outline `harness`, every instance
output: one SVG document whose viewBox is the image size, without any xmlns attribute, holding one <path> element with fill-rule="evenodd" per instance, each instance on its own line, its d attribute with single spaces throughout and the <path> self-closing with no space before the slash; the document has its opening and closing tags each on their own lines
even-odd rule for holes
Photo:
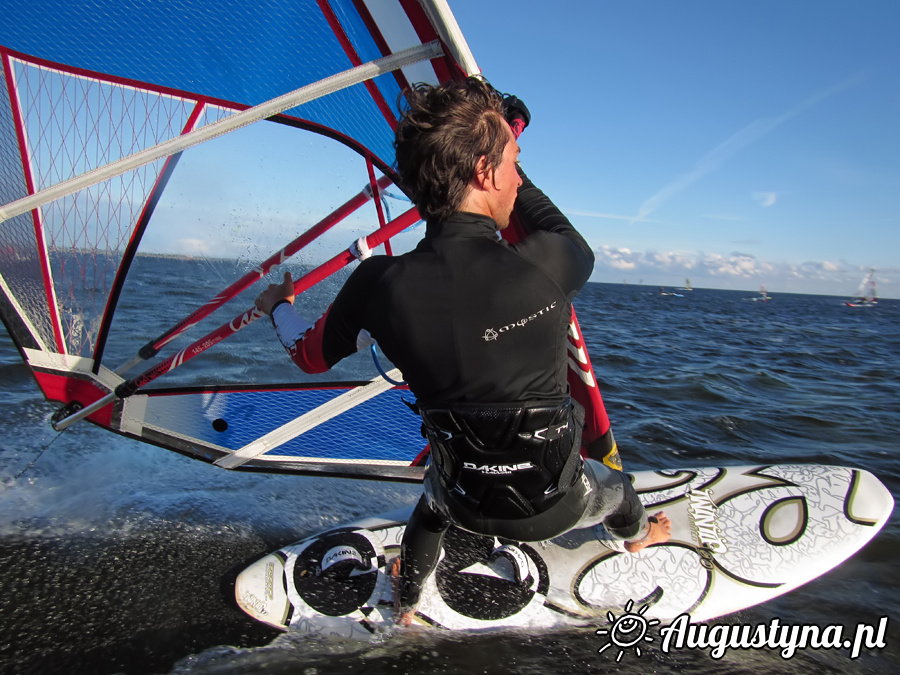
<svg viewBox="0 0 900 675">
<path fill-rule="evenodd" d="M 580 442 L 585 411 L 569 397 L 558 401 L 529 403 L 433 405 L 419 411 L 423 422 L 422 430 L 431 447 L 433 468 L 447 498 L 479 518 L 500 519 L 522 519 L 542 513 L 558 502 L 582 474 Z"/>
</svg>

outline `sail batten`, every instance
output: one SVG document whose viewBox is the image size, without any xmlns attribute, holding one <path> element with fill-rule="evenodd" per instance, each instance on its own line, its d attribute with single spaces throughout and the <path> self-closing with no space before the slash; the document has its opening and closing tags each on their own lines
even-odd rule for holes
<svg viewBox="0 0 900 675">
<path fill-rule="evenodd" d="M 438 57 L 443 55 L 439 43 L 433 42 L 376 61 L 361 65 L 253 107 L 201 128 L 159 143 L 154 146 L 42 189 L 30 195 L 0 207 L 0 222 L 35 209 L 43 205 L 116 176 L 187 149 L 253 123 L 275 115 L 401 67 L 407 64 Z"/>
</svg>

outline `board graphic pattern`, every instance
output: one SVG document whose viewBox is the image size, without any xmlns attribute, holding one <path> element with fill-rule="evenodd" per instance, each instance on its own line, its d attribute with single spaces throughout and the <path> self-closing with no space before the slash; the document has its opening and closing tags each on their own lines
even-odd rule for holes
<svg viewBox="0 0 900 675">
<path fill-rule="evenodd" d="M 548 542 L 522 543 L 481 536 L 454 529 L 448 531 L 441 560 L 434 575 L 426 583 L 418 613 L 421 623 L 453 630 L 508 628 L 546 629 L 568 625 L 588 625 L 625 607 L 646 608 L 643 617 L 668 622 L 687 612 L 694 621 L 709 620 L 766 601 L 811 580 L 843 562 L 875 536 L 893 510 L 893 499 L 885 487 L 869 472 L 854 469 L 816 465 L 774 465 L 633 473 L 632 480 L 649 514 L 664 509 L 673 522 L 672 540 L 630 555 L 600 527 L 569 532 Z M 392 626 L 392 590 L 387 570 L 391 559 L 397 555 L 408 511 L 368 519 L 310 537 L 264 557 L 239 575 L 235 589 L 238 604 L 251 616 L 273 626 L 317 634 L 366 637 Z M 502 545 L 516 545 L 529 569 L 518 583 L 508 556 L 495 554 Z"/>
</svg>

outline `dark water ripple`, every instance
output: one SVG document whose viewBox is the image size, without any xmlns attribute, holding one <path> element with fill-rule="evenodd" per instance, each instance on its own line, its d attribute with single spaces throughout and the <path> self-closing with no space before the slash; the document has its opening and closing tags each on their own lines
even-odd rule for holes
<svg viewBox="0 0 900 675">
<path fill-rule="evenodd" d="M 625 673 L 896 673 L 900 667 L 900 575 L 900 523 L 896 515 L 875 540 L 842 566 L 792 593 L 729 618 L 729 623 L 764 624 L 777 617 L 784 623 L 841 624 L 849 628 L 890 615 L 886 649 L 865 652 L 853 661 L 844 650 L 803 650 L 787 661 L 774 650 L 732 650 L 721 661 L 700 650 L 629 652 L 617 663 L 590 629 L 533 635 L 516 632 L 486 635 L 393 635 L 366 645 L 277 634 L 245 618 L 229 598 L 228 580 L 250 560 L 300 537 L 363 515 L 413 503 L 418 493 L 414 486 L 296 477 L 233 474 L 79 424 L 58 437 L 48 425 L 55 406 L 42 400 L 7 336 L 0 331 L 0 658 L 1 673 L 528 673 L 609 671 Z M 783 462 L 844 464 L 871 470 L 900 497 L 900 301 L 884 301 L 870 311 L 845 308 L 839 298 L 776 294 L 770 303 L 749 302 L 752 293 L 696 290 L 682 298 L 664 297 L 648 287 L 592 284 L 578 297 L 577 312 L 627 470 Z M 108 352 L 112 365 L 128 360 L 139 346 L 163 332 L 171 318 L 154 311 L 159 301 L 203 303 L 231 274 L 216 261 L 183 261 L 143 259 L 124 295 Z M 288 368 L 268 326 L 260 322 L 157 383 L 238 382 L 258 376 L 271 381 L 303 380 L 302 374 Z M 337 378 L 373 378 L 371 361 L 361 358 L 341 364 Z M 208 331 L 251 305 L 252 290 L 203 325 Z M 324 309 L 335 288 L 301 299 L 310 316 Z M 198 276 L 209 279 L 209 288 L 183 283 Z M 172 346 L 179 349 L 203 333 L 193 332 Z"/>
</svg>

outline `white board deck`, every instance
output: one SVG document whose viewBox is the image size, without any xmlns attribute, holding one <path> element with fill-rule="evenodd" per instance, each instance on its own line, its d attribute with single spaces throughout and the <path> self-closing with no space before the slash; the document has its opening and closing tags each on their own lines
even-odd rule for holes
<svg viewBox="0 0 900 675">
<path fill-rule="evenodd" d="M 522 585 L 513 581 L 511 564 L 502 556 L 489 560 L 494 549 L 507 542 L 451 529 L 445 538 L 442 561 L 426 585 L 418 613 L 419 621 L 438 628 L 462 630 L 501 628 L 549 629 L 563 626 L 596 624 L 599 617 L 643 608 L 643 617 L 667 623 L 686 613 L 695 621 L 709 620 L 764 602 L 804 584 L 845 561 L 875 536 L 893 511 L 893 496 L 875 476 L 863 470 L 817 465 L 774 465 L 635 472 L 632 481 L 650 515 L 663 509 L 672 521 L 672 540 L 630 555 L 608 539 L 603 528 L 572 531 L 547 542 L 517 544 L 528 560 L 529 578 Z M 239 606 L 252 617 L 277 628 L 310 633 L 365 638 L 391 627 L 393 620 L 389 563 L 398 553 L 408 510 L 369 518 L 307 538 L 262 558 L 239 575 L 234 589 Z"/>
</svg>

